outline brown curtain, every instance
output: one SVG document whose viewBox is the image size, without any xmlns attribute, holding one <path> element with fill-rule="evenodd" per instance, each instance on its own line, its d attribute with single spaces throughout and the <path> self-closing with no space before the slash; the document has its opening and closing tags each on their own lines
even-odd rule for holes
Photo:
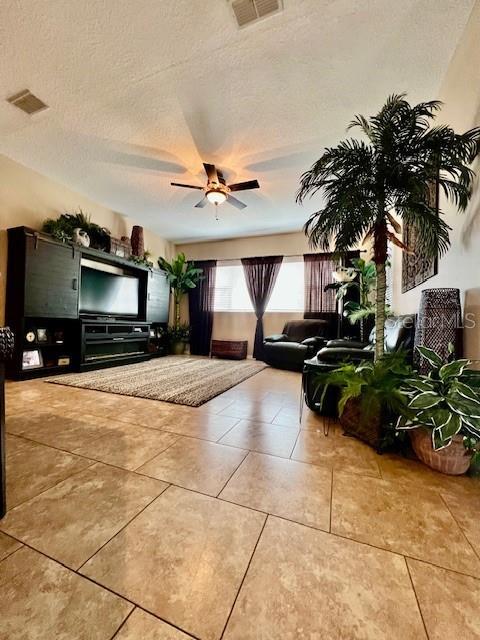
<svg viewBox="0 0 480 640">
<path fill-rule="evenodd" d="M 257 318 L 253 355 L 257 359 L 262 359 L 263 355 L 263 317 L 276 281 L 281 264 L 283 260 L 283 256 L 272 256 L 266 257 L 245 258 L 241 260 L 245 275 L 248 292 Z"/>
<path fill-rule="evenodd" d="M 330 289 L 324 291 L 325 286 L 333 283 L 332 273 L 335 268 L 335 264 L 332 253 L 320 253 L 316 254 L 304 254 L 305 286 L 304 290 L 305 310 L 305 317 L 312 317 L 312 314 L 317 314 L 336 311 L 336 293 L 334 289 Z"/>
<path fill-rule="evenodd" d="M 209 355 L 213 325 L 213 314 L 216 271 L 216 260 L 210 260 L 208 261 L 195 261 L 195 267 L 203 270 L 202 278 L 194 289 L 189 292 L 189 308 L 191 332 L 190 343 L 190 352 L 194 355 Z"/>
</svg>

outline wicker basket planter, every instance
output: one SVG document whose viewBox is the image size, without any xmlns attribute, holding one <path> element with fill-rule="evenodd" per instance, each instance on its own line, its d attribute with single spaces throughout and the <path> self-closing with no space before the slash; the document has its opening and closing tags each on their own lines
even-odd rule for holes
<svg viewBox="0 0 480 640">
<path fill-rule="evenodd" d="M 450 475 L 460 475 L 464 474 L 468 471 L 472 457 L 472 453 L 465 449 L 462 436 L 454 436 L 452 443 L 446 448 L 436 451 L 432 448 L 431 431 L 419 428 L 410 431 L 410 437 L 413 449 L 420 460 L 429 467 L 442 473 Z"/>
<path fill-rule="evenodd" d="M 339 419 L 341 425 L 347 435 L 353 436 L 363 441 L 378 450 L 382 436 L 382 417 L 380 411 L 377 415 L 373 415 L 367 423 L 362 415 L 361 402 L 360 398 L 351 398 L 346 402 L 344 410 Z"/>
</svg>

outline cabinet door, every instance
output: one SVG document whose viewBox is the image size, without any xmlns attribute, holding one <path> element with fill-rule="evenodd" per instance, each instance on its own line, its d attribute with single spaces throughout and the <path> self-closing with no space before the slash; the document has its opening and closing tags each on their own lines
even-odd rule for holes
<svg viewBox="0 0 480 640">
<path fill-rule="evenodd" d="M 167 323 L 169 314 L 170 287 L 165 274 L 161 271 L 150 271 L 148 275 L 147 294 L 147 311 L 146 316 L 147 322 L 156 323 Z"/>
<path fill-rule="evenodd" d="M 74 247 L 53 243 L 27 236 L 26 241 L 25 303 L 25 316 L 65 318 L 78 318 L 78 289 L 80 265 L 80 253 Z"/>
</svg>

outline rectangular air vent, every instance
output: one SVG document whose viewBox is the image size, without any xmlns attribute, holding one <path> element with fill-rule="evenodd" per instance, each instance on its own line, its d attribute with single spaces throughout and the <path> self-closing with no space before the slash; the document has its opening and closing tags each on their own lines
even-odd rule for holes
<svg viewBox="0 0 480 640">
<path fill-rule="evenodd" d="M 282 0 L 232 0 L 231 3 L 232 7 L 238 26 L 242 27 L 257 21 L 260 19 L 278 12 L 282 10 Z"/>
<path fill-rule="evenodd" d="M 31 115 L 48 108 L 49 106 L 28 90 L 24 90 L 16 94 L 7 98 L 7 102 L 15 106 L 27 114 Z"/>
</svg>

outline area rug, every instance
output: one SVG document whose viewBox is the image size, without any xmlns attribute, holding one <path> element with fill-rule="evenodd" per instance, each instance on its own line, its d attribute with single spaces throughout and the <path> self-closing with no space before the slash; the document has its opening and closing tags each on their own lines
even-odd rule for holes
<svg viewBox="0 0 480 640">
<path fill-rule="evenodd" d="M 51 383 L 150 399 L 197 407 L 264 369 L 267 365 L 260 362 L 249 360 L 237 361 L 208 359 L 185 356 L 168 356 L 145 362 L 75 374 L 68 374 L 51 378 L 46 382 Z"/>
</svg>

